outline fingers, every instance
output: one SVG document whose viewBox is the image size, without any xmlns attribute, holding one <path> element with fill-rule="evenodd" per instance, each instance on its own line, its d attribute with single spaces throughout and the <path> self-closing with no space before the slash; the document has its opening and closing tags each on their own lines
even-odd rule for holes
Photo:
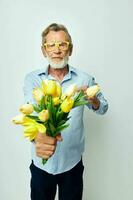
<svg viewBox="0 0 133 200">
<path fill-rule="evenodd" d="M 48 159 L 50 157 L 54 154 L 56 147 L 55 145 L 44 144 L 36 143 L 36 155 L 42 158 Z"/>
<path fill-rule="evenodd" d="M 88 97 L 88 100 L 91 102 L 95 102 L 97 99 L 97 97 L 95 96 L 91 97 Z"/>
<path fill-rule="evenodd" d="M 47 159 L 53 155 L 55 151 L 57 143 L 57 141 L 62 141 L 62 137 L 60 133 L 54 138 L 55 137 L 52 137 L 45 135 L 41 133 L 38 133 L 38 134 L 35 140 L 36 151 L 36 155 L 42 158 Z"/>
<path fill-rule="evenodd" d="M 61 135 L 62 134 L 58 134 L 56 137 L 57 142 L 58 141 L 62 141 L 63 139 Z"/>
<path fill-rule="evenodd" d="M 88 100 L 93 101 L 94 99 L 94 97 L 88 97 Z"/>
<path fill-rule="evenodd" d="M 48 144 L 55 145 L 57 142 L 56 138 L 51 137 L 43 134 L 42 133 L 38 133 L 37 137 L 36 137 L 35 141 L 38 142 L 45 144 Z"/>
<path fill-rule="evenodd" d="M 56 147 L 55 145 L 51 145 L 47 144 L 44 145 L 44 144 L 37 143 L 36 146 L 37 149 L 41 151 L 49 151 L 54 152 Z"/>
</svg>

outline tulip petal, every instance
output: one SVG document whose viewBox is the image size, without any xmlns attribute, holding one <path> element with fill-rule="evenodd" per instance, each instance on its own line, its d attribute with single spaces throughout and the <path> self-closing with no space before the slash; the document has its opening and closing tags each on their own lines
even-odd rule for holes
<svg viewBox="0 0 133 200">
<path fill-rule="evenodd" d="M 41 133 L 46 133 L 46 127 L 42 124 L 37 123 L 36 128 L 37 126 L 38 131 Z"/>
<path fill-rule="evenodd" d="M 16 116 L 12 119 L 12 122 L 15 124 L 23 124 L 25 117 L 25 115 L 24 114 L 20 114 Z"/>
</svg>

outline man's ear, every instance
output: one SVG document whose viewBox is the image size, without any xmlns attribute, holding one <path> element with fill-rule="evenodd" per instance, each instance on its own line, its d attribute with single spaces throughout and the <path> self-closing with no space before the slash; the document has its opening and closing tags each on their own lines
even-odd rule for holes
<svg viewBox="0 0 133 200">
<path fill-rule="evenodd" d="M 71 46 L 69 52 L 69 56 L 71 56 L 72 55 L 73 47 L 74 46 Z"/>
<path fill-rule="evenodd" d="M 46 56 L 47 58 L 46 54 L 45 49 L 42 45 L 41 47 L 42 52 L 45 58 Z"/>
</svg>

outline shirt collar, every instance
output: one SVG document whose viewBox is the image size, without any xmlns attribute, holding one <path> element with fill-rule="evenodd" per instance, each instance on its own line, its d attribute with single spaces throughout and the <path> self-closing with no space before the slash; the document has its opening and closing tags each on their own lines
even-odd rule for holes
<svg viewBox="0 0 133 200">
<path fill-rule="evenodd" d="M 48 75 L 48 66 L 42 69 L 38 70 L 37 74 L 40 76 L 43 74 Z M 77 71 L 76 68 L 72 67 L 73 66 L 68 65 L 69 69 L 69 73 L 68 71 L 69 75 L 71 73 L 75 73 L 73 74 L 77 75 Z"/>
</svg>

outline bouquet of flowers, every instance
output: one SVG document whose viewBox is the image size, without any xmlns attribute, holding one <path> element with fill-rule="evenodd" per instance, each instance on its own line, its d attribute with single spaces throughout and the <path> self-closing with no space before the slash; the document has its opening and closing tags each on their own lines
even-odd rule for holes
<svg viewBox="0 0 133 200">
<path fill-rule="evenodd" d="M 83 90 L 78 90 L 77 86 L 74 84 L 69 87 L 64 93 L 62 93 L 62 89 L 60 84 L 57 82 L 53 80 L 43 80 L 40 87 L 33 89 L 32 93 L 34 98 L 36 102 L 35 104 L 28 103 L 21 106 L 19 110 L 21 113 L 12 119 L 12 123 L 18 124 L 24 126 L 24 136 L 29 138 L 30 140 L 31 141 L 35 139 L 38 133 L 39 132 L 43 134 L 46 134 L 52 137 L 55 137 L 63 130 L 65 129 L 70 125 L 66 122 L 70 119 L 69 114 L 71 110 L 72 109 L 78 106 L 84 105 L 88 103 L 87 97 L 92 97 L 96 95 L 96 94 L 100 89 L 98 85 L 93 85 L 95 86 L 90 87 L 86 90 L 86 94 Z M 45 164 L 47 160 L 46 159 L 42 159 L 42 163 Z"/>
</svg>

